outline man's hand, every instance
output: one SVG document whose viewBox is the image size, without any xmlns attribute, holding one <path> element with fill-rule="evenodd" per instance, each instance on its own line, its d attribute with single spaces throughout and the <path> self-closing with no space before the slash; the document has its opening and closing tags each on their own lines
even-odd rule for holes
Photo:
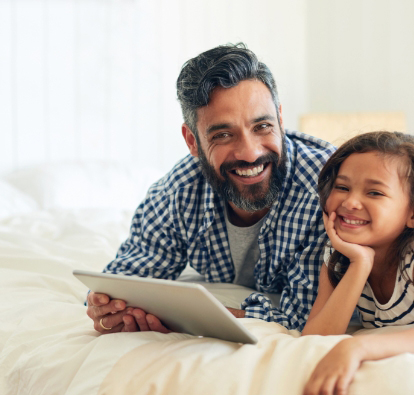
<svg viewBox="0 0 414 395">
<path fill-rule="evenodd" d="M 107 295 L 90 292 L 88 296 L 88 305 L 87 314 L 94 322 L 94 329 L 103 334 L 121 332 L 154 331 L 164 333 L 172 332 L 164 326 L 157 317 L 147 313 L 140 309 L 131 307 L 126 308 L 125 302 L 121 300 L 111 300 Z"/>
<path fill-rule="evenodd" d="M 304 395 L 346 395 L 351 382 L 362 361 L 361 351 L 361 347 L 358 343 L 358 339 L 353 338 L 347 339 L 340 342 L 319 362 L 305 387 Z"/>
<path fill-rule="evenodd" d="M 226 308 L 237 318 L 244 318 L 245 316 L 245 310 L 236 309 L 228 307 Z"/>
</svg>

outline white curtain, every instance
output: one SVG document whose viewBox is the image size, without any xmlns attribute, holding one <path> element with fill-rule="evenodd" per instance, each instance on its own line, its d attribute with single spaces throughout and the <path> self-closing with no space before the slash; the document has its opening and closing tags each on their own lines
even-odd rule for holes
<svg viewBox="0 0 414 395">
<path fill-rule="evenodd" d="M 280 94 L 285 110 L 285 122 L 295 128 L 298 114 L 305 110 L 305 0 L 291 2 L 270 0 L 249 1 L 245 0 L 150 0 L 0 0 L 0 174 L 12 169 L 39 163 L 81 159 L 100 159 L 124 162 L 132 166 L 152 165 L 165 172 L 188 151 L 180 134 L 182 118 L 175 90 L 175 82 L 183 62 L 203 51 L 222 43 L 244 41 L 272 70 L 280 86 Z"/>
</svg>

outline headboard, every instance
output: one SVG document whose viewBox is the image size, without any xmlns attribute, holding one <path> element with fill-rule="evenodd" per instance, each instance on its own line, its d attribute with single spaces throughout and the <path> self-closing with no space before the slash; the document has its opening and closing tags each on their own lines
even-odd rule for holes
<svg viewBox="0 0 414 395">
<path fill-rule="evenodd" d="M 398 131 L 405 132 L 407 129 L 405 114 L 400 112 L 390 112 L 388 113 L 321 113 L 307 114 L 300 117 L 299 126 L 299 130 L 304 133 L 316 136 L 339 146 L 348 139 L 358 134 L 373 131 L 385 130 L 392 131 Z"/>
</svg>

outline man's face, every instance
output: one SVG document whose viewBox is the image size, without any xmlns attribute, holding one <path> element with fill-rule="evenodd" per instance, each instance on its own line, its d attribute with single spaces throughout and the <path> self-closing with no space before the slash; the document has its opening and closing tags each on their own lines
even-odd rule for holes
<svg viewBox="0 0 414 395">
<path fill-rule="evenodd" d="M 197 110 L 198 120 L 197 124 L 198 134 L 198 143 L 189 130 L 183 132 L 192 155 L 199 157 L 204 174 L 214 189 L 240 209 L 250 212 L 254 212 L 270 206 L 276 198 L 286 173 L 286 157 L 283 137 L 278 122 L 276 108 L 269 90 L 262 82 L 255 80 L 241 81 L 237 86 L 226 89 L 220 87 L 215 89 L 212 94 L 208 105 Z"/>
</svg>

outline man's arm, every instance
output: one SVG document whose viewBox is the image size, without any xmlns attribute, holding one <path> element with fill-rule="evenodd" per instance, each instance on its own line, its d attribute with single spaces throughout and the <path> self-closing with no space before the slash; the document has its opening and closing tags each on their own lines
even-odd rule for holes
<svg viewBox="0 0 414 395">
<path fill-rule="evenodd" d="M 173 213 L 174 209 L 172 199 L 161 191 L 154 188 L 148 194 L 146 198 L 137 209 L 132 220 L 129 237 L 119 248 L 116 258 L 108 264 L 104 271 L 115 274 L 119 273 L 144 277 L 160 278 L 174 280 L 181 274 L 187 264 L 187 246 L 182 236 L 186 229 L 177 229 L 177 220 Z"/>
<path fill-rule="evenodd" d="M 187 260 L 184 243 L 174 227 L 174 219 L 170 213 L 169 200 L 153 189 L 148 194 L 144 202 L 140 204 L 133 218 L 129 237 L 121 246 L 115 259 L 107 265 L 104 271 L 116 274 L 119 273 L 144 277 L 175 279 L 185 267 Z M 111 333 L 123 331 L 133 332 L 138 330 L 143 331 L 151 330 L 166 333 L 170 331 L 154 316 L 146 313 L 142 309 L 129 307 L 126 311 L 125 302 L 120 300 L 112 300 L 106 295 L 91 292 L 88 296 L 88 305 L 87 314 L 94 322 L 94 328 L 101 333 Z"/>
<path fill-rule="evenodd" d="M 245 316 L 245 311 L 241 309 L 236 309 L 228 307 L 226 308 L 237 318 L 244 318 Z"/>
</svg>

